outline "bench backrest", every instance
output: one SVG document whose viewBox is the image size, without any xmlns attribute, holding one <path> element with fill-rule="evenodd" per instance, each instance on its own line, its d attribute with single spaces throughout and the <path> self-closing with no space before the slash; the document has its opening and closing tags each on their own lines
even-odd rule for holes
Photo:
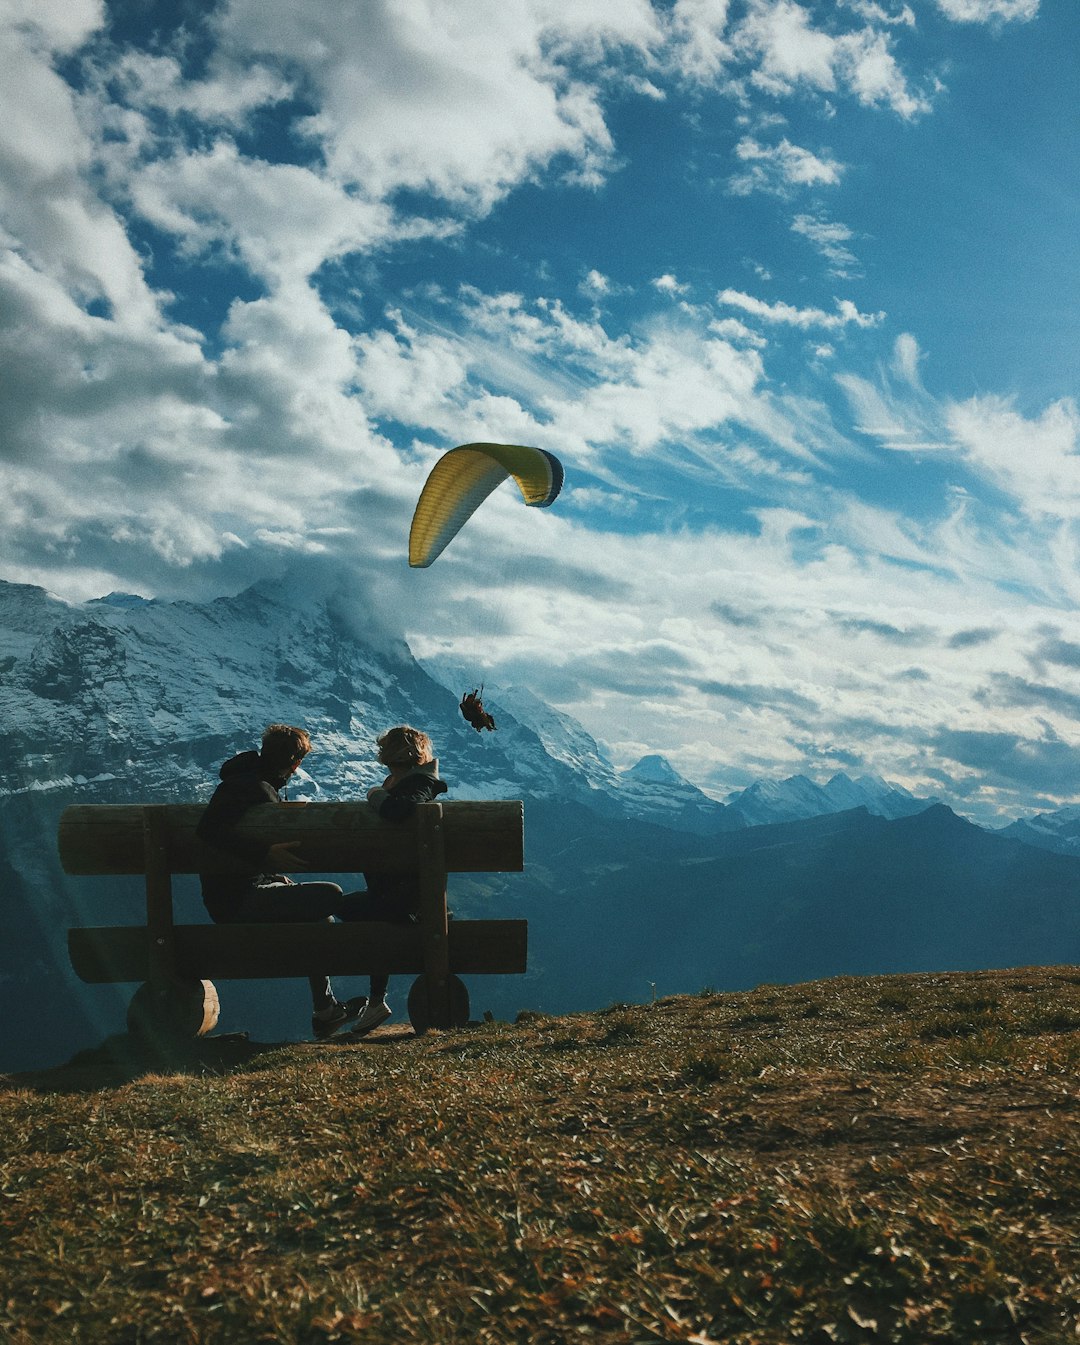
<svg viewBox="0 0 1080 1345">
<path fill-rule="evenodd" d="M 523 870 L 523 804 L 519 801 L 464 801 L 419 805 L 417 815 L 402 822 L 383 822 L 367 803 L 264 804 L 251 809 L 237 827 L 237 833 L 266 843 L 297 841 L 297 852 L 309 870 L 331 873 L 359 872 L 366 869 L 390 872 L 415 872 L 419 864 L 419 834 L 423 809 L 441 809 L 441 866 L 445 872 L 515 872 Z M 146 874 L 148 870 L 148 826 L 152 817 L 155 846 L 164 846 L 163 867 L 170 874 L 247 872 L 231 858 L 201 843 L 194 832 L 206 804 L 130 805 L 74 805 L 63 811 L 58 830 L 58 853 L 65 872 L 74 875 Z"/>
</svg>

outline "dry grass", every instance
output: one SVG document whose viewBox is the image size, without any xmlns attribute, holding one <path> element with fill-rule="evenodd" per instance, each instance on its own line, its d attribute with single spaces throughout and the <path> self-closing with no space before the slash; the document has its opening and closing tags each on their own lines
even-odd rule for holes
<svg viewBox="0 0 1080 1345">
<path fill-rule="evenodd" d="M 15 1345 L 67 1342 L 493 1342 L 673 1342 L 772 1345 L 791 1342 L 1064 1342 L 1080 1335 L 1080 1159 L 1077 1146 L 1080 973 L 1061 968 L 989 973 L 852 979 L 669 1000 L 556 1019 L 537 1015 L 418 1038 L 384 1029 L 366 1044 L 272 1047 L 213 1040 L 154 1073 L 117 1043 L 53 1072 L 8 1079 L 0 1096 L 4 1141 L 0 1210 L 6 1252 L 0 1270 L 0 1334 Z"/>
</svg>

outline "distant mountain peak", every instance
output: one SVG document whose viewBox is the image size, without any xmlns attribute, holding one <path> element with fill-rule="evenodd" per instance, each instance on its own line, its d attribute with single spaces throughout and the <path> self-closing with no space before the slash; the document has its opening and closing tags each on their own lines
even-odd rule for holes
<svg viewBox="0 0 1080 1345">
<path fill-rule="evenodd" d="M 685 779 L 670 764 L 662 754 L 647 754 L 624 773 L 635 780 L 669 784 L 685 784 Z"/>
<path fill-rule="evenodd" d="M 142 606 L 155 601 L 138 595 L 119 591 L 114 591 L 102 597 L 91 599 L 90 603 L 120 608 L 130 608 Z"/>
</svg>

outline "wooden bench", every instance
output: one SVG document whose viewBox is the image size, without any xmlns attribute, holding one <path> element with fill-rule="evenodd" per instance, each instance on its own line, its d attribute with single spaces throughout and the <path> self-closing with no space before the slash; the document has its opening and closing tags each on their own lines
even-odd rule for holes
<svg viewBox="0 0 1080 1345">
<path fill-rule="evenodd" d="M 175 874 L 244 872 L 233 859 L 201 843 L 194 832 L 206 805 L 77 805 L 63 811 L 57 842 L 63 870 L 72 875 L 145 875 L 146 925 L 68 930 L 69 953 L 76 974 L 87 983 L 143 982 L 128 1008 L 129 1029 L 145 1033 L 197 1036 L 210 1030 L 218 1019 L 217 979 L 386 974 L 416 976 L 407 1001 L 410 1020 L 416 1030 L 462 1026 L 469 1018 L 468 994 L 460 975 L 521 973 L 526 970 L 527 921 L 447 919 L 447 873 L 521 871 L 523 867 L 523 804 L 516 801 L 425 803 L 406 822 L 383 822 L 366 803 L 266 804 L 248 811 L 236 832 L 264 842 L 295 841 L 305 869 L 298 879 L 314 874 L 357 874 L 364 870 L 418 874 L 421 891 L 420 919 L 414 924 L 328 922 L 182 925 L 174 922 L 171 878 Z"/>
</svg>

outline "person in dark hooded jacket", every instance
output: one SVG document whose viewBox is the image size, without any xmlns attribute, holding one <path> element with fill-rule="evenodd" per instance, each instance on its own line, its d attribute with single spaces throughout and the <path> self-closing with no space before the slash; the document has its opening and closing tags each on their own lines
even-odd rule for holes
<svg viewBox="0 0 1080 1345">
<path fill-rule="evenodd" d="M 200 874 L 204 904 L 214 922 L 301 922 L 340 918 L 365 918 L 359 911 L 355 896 L 345 896 L 339 885 L 329 882 L 297 882 L 275 869 L 279 866 L 304 867 L 295 852 L 296 843 L 280 842 L 265 846 L 261 841 L 236 833 L 236 826 L 252 807 L 284 801 L 285 787 L 312 745 L 306 730 L 274 723 L 264 731 L 260 751 L 248 750 L 233 757 L 221 767 L 219 784 L 197 826 L 198 839 L 242 862 L 247 874 Z M 343 1003 L 336 999 L 328 976 L 309 977 L 312 997 L 312 1031 L 317 1039 L 324 1039 L 358 1018 L 366 1003 L 362 997 Z"/>
</svg>

